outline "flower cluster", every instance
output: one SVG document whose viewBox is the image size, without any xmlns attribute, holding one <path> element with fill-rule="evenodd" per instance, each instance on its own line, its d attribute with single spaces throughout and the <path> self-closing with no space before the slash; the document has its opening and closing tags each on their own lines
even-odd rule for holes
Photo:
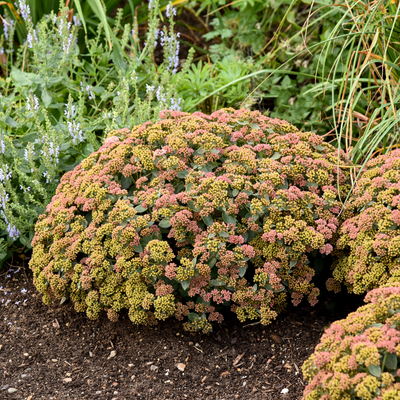
<svg viewBox="0 0 400 400">
<path fill-rule="evenodd" d="M 346 207 L 345 215 L 346 219 L 341 227 L 337 244 L 338 257 L 333 266 L 333 277 L 327 283 L 328 288 L 336 291 L 340 290 L 340 283 L 345 283 L 349 291 L 359 294 L 378 287 L 388 282 L 399 282 L 400 276 L 400 150 L 395 150 L 388 154 L 377 157 L 368 162 L 365 169 L 357 183 L 351 199 Z"/>
<path fill-rule="evenodd" d="M 333 323 L 326 331 L 311 357 L 304 363 L 303 368 L 304 378 L 310 381 L 304 392 L 304 400 L 318 400 L 322 399 L 339 400 L 345 399 L 394 400 L 400 398 L 400 284 L 396 284 L 392 287 L 389 285 L 369 292 L 365 299 L 368 304 L 359 308 L 356 312 L 351 313 L 346 319 Z"/>
<path fill-rule="evenodd" d="M 211 321 L 222 321 L 221 308 L 230 306 L 240 320 L 260 319 L 263 324 L 269 323 L 285 305 L 288 292 L 296 305 L 305 295 L 313 305 L 319 292 L 311 281 L 314 274 L 307 256 L 312 250 L 327 254 L 332 251 L 331 240 L 337 229 L 340 207 L 338 188 L 348 188 L 348 174 L 338 166 L 346 163 L 345 157 L 315 134 L 301 132 L 286 122 L 247 110 L 223 109 L 209 116 L 198 112 L 191 114 L 171 110 L 161 112 L 158 123 L 148 122 L 134 128 L 111 132 L 100 150 L 93 153 L 72 171 L 65 174 L 51 202 L 37 223 L 30 266 L 34 273 L 34 282 L 47 304 L 54 298 L 71 298 L 77 311 L 86 311 L 89 318 L 97 318 L 101 310 L 110 310 L 114 320 L 122 308 L 129 309 L 130 319 L 136 323 L 152 323 L 173 315 L 180 320 L 188 316 L 185 328 L 206 331 L 211 329 Z"/>
</svg>

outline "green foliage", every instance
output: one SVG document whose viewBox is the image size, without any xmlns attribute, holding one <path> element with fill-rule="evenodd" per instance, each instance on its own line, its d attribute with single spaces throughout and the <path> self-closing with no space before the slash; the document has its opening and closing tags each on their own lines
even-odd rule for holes
<svg viewBox="0 0 400 400">
<path fill-rule="evenodd" d="M 297 306 L 305 296 L 315 305 L 319 291 L 311 281 L 315 273 L 308 260 L 312 253 L 328 254 L 333 250 L 329 242 L 337 231 L 341 200 L 348 185 L 348 171 L 337 166 L 346 164 L 345 156 L 312 132 L 301 132 L 284 121 L 266 117 L 256 111 L 223 109 L 210 115 L 163 110 L 157 123 L 147 122 L 134 128 L 110 132 L 103 146 L 84 160 L 72 171 L 64 175 L 55 195 L 36 225 L 31 263 L 36 287 L 42 293 L 45 304 L 61 298 L 72 299 L 77 311 L 85 311 L 90 318 L 97 318 L 102 309 L 114 318 L 122 309 L 128 309 L 130 319 L 136 324 L 148 324 L 174 316 L 179 319 L 188 318 L 185 327 L 191 330 L 210 331 L 212 321 L 222 322 L 221 310 L 230 306 L 242 323 L 247 319 L 260 319 L 263 324 L 269 324 L 284 306 L 286 295 L 291 293 L 292 301 Z"/>
<path fill-rule="evenodd" d="M 75 42 L 81 28 L 80 20 L 75 18 L 71 24 L 68 19 L 71 15 L 68 9 L 64 8 L 59 16 L 51 13 L 34 26 L 30 15 L 20 13 L 27 30 L 27 40 L 23 46 L 17 47 L 14 42 L 15 24 L 1 37 L 5 51 L 1 60 L 6 77 L 0 81 L 0 170 L 2 178 L 0 184 L 1 207 L 0 226 L 0 235 L 11 246 L 30 248 L 34 224 L 52 197 L 63 173 L 72 169 L 101 145 L 104 134 L 110 130 L 130 126 L 157 119 L 160 111 L 166 109 L 179 109 L 180 100 L 176 94 L 175 87 L 190 65 L 190 57 L 182 71 L 177 72 L 171 64 L 171 59 L 176 60 L 178 48 L 177 38 L 173 31 L 174 22 L 170 19 L 169 29 L 164 28 L 163 34 L 170 39 L 169 45 L 165 46 L 163 64 L 156 66 L 153 61 L 156 30 L 160 24 L 158 2 L 153 2 L 154 7 L 149 10 L 149 27 L 144 40 L 140 40 L 137 35 L 137 23 L 121 26 L 118 15 L 112 31 L 114 40 L 118 45 L 111 49 L 104 39 L 104 30 L 102 24 L 98 24 L 96 37 L 86 40 L 87 53 L 80 53 L 80 47 Z M 10 253 L 6 250 L 0 253 L 0 257 Z"/>
<path fill-rule="evenodd" d="M 191 67 L 182 79 L 179 88 L 179 96 L 186 99 L 184 111 L 192 111 L 199 109 L 204 112 L 213 112 L 223 107 L 232 107 L 239 108 L 241 103 L 250 93 L 252 89 L 250 79 L 243 79 L 237 83 L 236 80 L 246 77 L 251 73 L 254 66 L 251 60 L 237 60 L 232 56 L 228 56 L 211 64 L 199 62 Z M 209 96 L 215 91 L 220 91 L 217 95 Z M 249 101 L 248 108 L 252 105 Z"/>
<path fill-rule="evenodd" d="M 206 29 L 203 37 L 209 45 L 209 54 L 213 63 L 209 65 L 205 63 L 198 75 L 211 76 L 212 81 L 208 80 L 202 88 L 203 93 L 210 89 L 212 94 L 194 95 L 200 101 L 187 101 L 186 111 L 195 111 L 194 107 L 189 107 L 192 103 L 203 111 L 216 111 L 221 104 L 225 106 L 235 106 L 239 104 L 247 108 L 263 109 L 272 116 L 286 119 L 300 128 L 307 119 L 307 128 L 323 134 L 331 130 L 332 113 L 329 107 L 331 99 L 322 93 L 312 93 L 315 84 L 321 80 L 319 58 L 323 43 L 343 13 L 339 8 L 333 8 L 323 1 L 313 2 L 311 9 L 308 1 L 238 1 L 234 2 L 208 0 L 200 2 L 190 2 L 187 8 L 193 11 Z M 229 76 L 231 85 L 224 86 L 223 81 L 226 70 L 218 66 L 219 62 L 230 67 Z M 324 68 L 331 68 L 334 59 L 325 62 Z M 238 77 L 248 77 L 238 82 Z M 257 75 L 250 75 L 257 71 Z M 230 92 L 229 97 L 224 94 Z M 200 17 L 207 12 L 205 17 Z"/>
<path fill-rule="evenodd" d="M 400 3 L 393 1 L 374 1 L 360 2 L 353 0 L 332 7 L 340 9 L 341 17 L 337 24 L 329 33 L 319 60 L 321 81 L 309 93 L 327 96 L 333 111 L 332 120 L 338 145 L 350 152 L 355 163 L 367 161 L 377 151 L 385 152 L 396 146 L 399 139 L 399 82 L 400 24 L 399 20 L 400 10 Z"/>
</svg>

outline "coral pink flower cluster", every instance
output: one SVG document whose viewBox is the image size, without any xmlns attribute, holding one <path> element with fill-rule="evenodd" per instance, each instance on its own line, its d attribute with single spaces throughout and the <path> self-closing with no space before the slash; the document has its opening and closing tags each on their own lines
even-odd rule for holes
<svg viewBox="0 0 400 400">
<path fill-rule="evenodd" d="M 357 399 L 393 400 L 400 399 L 400 284 L 395 284 L 391 288 L 389 283 L 387 286 L 372 291 L 367 294 L 365 300 L 368 304 L 360 308 L 343 320 L 335 322 L 326 330 L 313 354 L 303 365 L 304 378 L 310 381 L 304 392 L 304 400 L 317 400 L 324 399 L 328 400 Z"/>
<path fill-rule="evenodd" d="M 366 164 L 366 168 L 358 181 L 350 202 L 346 205 L 345 220 L 339 232 L 339 239 L 337 243 L 338 259 L 334 264 L 333 277 L 327 283 L 329 288 L 338 291 L 342 282 L 347 286 L 349 291 L 360 294 L 389 282 L 396 282 L 400 281 L 400 160 L 400 150 L 395 150 L 390 153 L 374 158 Z"/>
<path fill-rule="evenodd" d="M 223 109 L 210 115 L 166 111 L 161 113 L 159 122 L 143 124 L 132 129 L 111 132 L 104 145 L 63 177 L 55 195 L 37 224 L 30 265 L 34 274 L 34 282 L 47 304 L 56 298 L 71 299 L 77 311 L 85 311 L 90 318 L 97 318 L 104 309 L 114 321 L 122 309 L 128 309 L 130 320 L 139 324 L 155 323 L 171 316 L 181 319 L 187 318 L 186 329 L 209 331 L 212 321 L 222 322 L 221 309 L 229 307 L 242 322 L 246 319 L 260 319 L 263 324 L 269 323 L 285 305 L 287 293 L 296 305 L 306 296 L 313 305 L 319 292 L 312 282 L 313 272 L 307 255 L 314 250 L 327 255 L 333 250 L 330 243 L 338 228 L 339 199 L 349 187 L 347 170 L 338 167 L 347 164 L 344 156 L 312 132 L 301 132 L 286 122 L 246 110 Z"/>
</svg>

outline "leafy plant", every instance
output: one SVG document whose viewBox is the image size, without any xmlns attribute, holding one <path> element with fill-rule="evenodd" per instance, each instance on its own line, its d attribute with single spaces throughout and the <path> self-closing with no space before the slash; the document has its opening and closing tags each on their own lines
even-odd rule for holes
<svg viewBox="0 0 400 400">
<path fill-rule="evenodd" d="M 76 41 L 81 25 L 79 18 L 73 19 L 69 9 L 64 8 L 58 16 L 53 13 L 45 17 L 35 26 L 25 3 L 20 2 L 20 12 L 28 32 L 25 44 L 17 48 L 12 38 L 16 28 L 14 23 L 1 41 L 8 51 L 3 54 L 2 63 L 6 78 L 0 81 L 2 93 L 0 100 L 0 191 L 1 195 L 0 236 L 7 239 L 8 246 L 30 248 L 36 218 L 42 213 L 52 197 L 63 173 L 72 169 L 101 145 L 103 135 L 108 131 L 157 119 L 160 111 L 166 109 L 179 109 L 181 101 L 176 95 L 175 88 L 181 77 L 190 66 L 190 58 L 183 70 L 178 73 L 177 66 L 179 44 L 173 30 L 173 20 L 171 15 L 169 29 L 157 30 L 160 23 L 158 2 L 154 1 L 149 11 L 149 27 L 144 44 L 137 36 L 137 24 L 123 26 L 119 23 L 114 24 L 113 33 L 118 46 L 111 49 L 104 39 L 103 26 L 99 24 L 96 38 L 86 40 L 87 53 L 82 55 Z M 164 39 L 164 61 L 160 66 L 153 63 L 154 45 L 157 34 Z"/>
<path fill-rule="evenodd" d="M 326 398 L 339 399 L 397 399 L 400 395 L 400 380 L 398 369 L 400 358 L 399 344 L 400 340 L 400 321 L 399 317 L 400 291 L 399 284 L 393 284 L 372 291 L 367 294 L 365 300 L 367 304 L 349 315 L 346 319 L 334 322 L 325 332 L 311 357 L 303 364 L 303 375 L 309 382 L 304 391 L 304 400 L 314 400 Z"/>
<path fill-rule="evenodd" d="M 310 9 L 308 2 L 292 2 L 238 1 L 232 2 L 207 0 L 200 2 L 191 2 L 184 8 L 192 10 L 205 28 L 203 37 L 209 45 L 210 57 L 213 63 L 204 63 L 202 73 L 211 75 L 212 83 L 208 84 L 210 92 L 202 97 L 196 92 L 199 101 L 187 101 L 186 111 L 194 111 L 196 106 L 203 111 L 215 111 L 222 104 L 226 106 L 236 106 L 240 103 L 242 107 L 264 110 L 271 115 L 286 119 L 300 128 L 307 119 L 308 128 L 325 135 L 333 127 L 329 110 L 330 100 L 321 93 L 310 93 L 315 84 L 320 81 L 319 54 L 332 29 L 343 14 L 340 8 L 328 8 L 324 1 L 313 2 Z M 225 73 L 225 69 L 217 67 L 219 62 L 236 70 L 228 72 L 231 84 L 223 85 L 220 75 Z M 231 96 L 225 96 L 228 91 Z"/>
<path fill-rule="evenodd" d="M 400 202 L 400 150 L 395 150 L 390 153 L 373 158 L 368 162 L 357 183 L 344 212 L 344 221 L 340 229 L 336 248 L 338 257 L 333 266 L 333 279 L 328 282 L 328 286 L 335 291 L 340 290 L 340 283 L 344 282 L 349 291 L 357 294 L 361 294 L 387 283 L 399 281 L 400 277 L 399 265 L 400 249 Z"/>
<path fill-rule="evenodd" d="M 238 108 L 243 100 L 249 95 L 252 89 L 250 78 L 247 77 L 251 72 L 254 65 L 248 60 L 237 60 L 230 56 L 228 56 L 211 64 L 199 62 L 192 65 L 183 78 L 179 87 L 179 97 L 186 98 L 184 109 L 186 111 L 192 111 L 199 109 L 206 113 L 214 112 L 223 107 L 233 107 Z M 248 108 L 252 105 L 249 101 Z M 214 92 L 219 92 L 214 95 L 211 94 Z"/>
<path fill-rule="evenodd" d="M 305 295 L 315 305 L 319 291 L 311 281 L 315 272 L 310 266 L 308 255 L 314 253 L 328 254 L 333 250 L 330 242 L 338 227 L 337 216 L 341 207 L 340 199 L 348 185 L 348 172 L 335 164 L 339 156 L 341 165 L 347 164 L 344 156 L 312 132 L 304 133 L 282 120 L 268 118 L 259 113 L 245 110 L 222 109 L 209 116 L 201 113 L 188 114 L 176 111 L 163 111 L 159 123 L 147 122 L 132 129 L 110 132 L 104 145 L 63 177 L 55 195 L 37 224 L 30 267 L 34 274 L 34 282 L 46 305 L 57 299 L 72 300 L 77 311 L 85 311 L 90 318 L 97 318 L 104 309 L 114 321 L 122 309 L 129 309 L 129 317 L 136 324 L 148 324 L 174 316 L 179 319 L 188 316 L 187 329 L 209 331 L 212 321 L 223 321 L 221 311 L 228 306 L 237 314 L 239 320 L 260 319 L 263 324 L 269 324 L 284 306 L 286 294 L 291 294 L 293 303 L 297 306 Z"/>
</svg>

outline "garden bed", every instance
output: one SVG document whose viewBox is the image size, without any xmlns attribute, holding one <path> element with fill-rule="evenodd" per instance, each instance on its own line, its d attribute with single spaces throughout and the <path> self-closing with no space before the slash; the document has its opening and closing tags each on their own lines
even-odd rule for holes
<svg viewBox="0 0 400 400">
<path fill-rule="evenodd" d="M 291 307 L 269 326 L 239 324 L 234 316 L 215 328 L 213 333 L 206 335 L 185 332 L 176 320 L 159 323 L 155 328 L 134 326 L 129 320 L 127 313 L 123 313 L 117 323 L 110 322 L 104 314 L 98 321 L 88 320 L 85 314 L 75 312 L 71 304 L 54 307 L 45 306 L 32 283 L 32 274 L 26 263 L 6 267 L 0 275 L 0 309 L 2 318 L 0 322 L 0 399 L 11 399 L 130 399 L 134 398 L 179 399 L 187 398 L 222 399 L 248 398 L 255 399 L 301 399 L 304 383 L 301 371 L 302 363 L 313 351 L 330 319 L 324 301 L 313 308 L 309 306 Z M 348 310 L 342 309 L 335 319 L 347 314 Z M 9 393 L 9 389 L 18 389 L 13 393 Z M 351 309 L 356 309 L 357 303 Z"/>
</svg>

